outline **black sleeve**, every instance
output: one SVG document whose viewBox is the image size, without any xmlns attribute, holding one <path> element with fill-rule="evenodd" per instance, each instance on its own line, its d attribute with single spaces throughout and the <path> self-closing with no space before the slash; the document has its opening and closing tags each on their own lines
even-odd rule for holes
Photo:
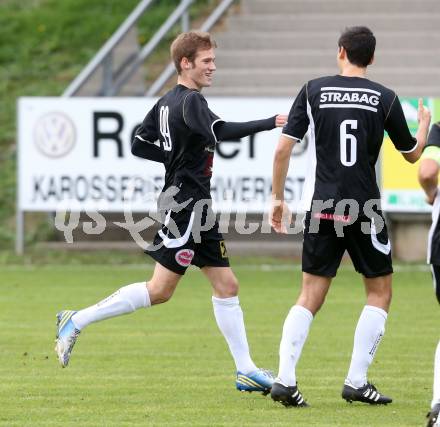
<svg viewBox="0 0 440 427">
<path fill-rule="evenodd" d="M 388 114 L 385 120 L 385 129 L 394 145 L 397 150 L 403 153 L 408 153 L 413 151 L 417 145 L 417 140 L 411 135 L 400 103 L 396 95 L 395 95 Z"/>
<path fill-rule="evenodd" d="M 220 121 L 214 124 L 214 132 L 216 136 L 218 141 L 242 138 L 243 137 L 263 131 L 270 130 L 275 128 L 275 124 L 276 116 L 265 119 L 245 122 L 226 122 Z"/>
<path fill-rule="evenodd" d="M 132 143 L 131 150 L 132 154 L 139 157 L 153 161 L 163 163 L 165 162 L 165 157 L 163 149 L 155 144 L 143 141 L 135 137 Z"/>
<path fill-rule="evenodd" d="M 209 146 L 214 145 L 217 141 L 216 135 L 214 133 L 213 129 L 214 125 L 222 120 L 209 109 L 206 99 L 197 91 L 193 91 L 188 94 L 183 103 L 183 118 L 185 123 L 193 132 L 202 136 L 207 140 L 207 145 Z"/>
<path fill-rule="evenodd" d="M 153 143 L 159 139 L 159 136 L 157 126 L 158 121 L 157 118 L 157 104 L 155 104 L 153 108 L 148 112 L 142 123 L 139 127 L 136 132 L 135 137 L 143 141 L 147 141 Z"/>
<path fill-rule="evenodd" d="M 156 113 L 157 111 L 157 103 L 148 113 L 141 124 L 136 131 L 132 143 L 131 150 L 133 155 L 150 160 L 163 163 L 165 158 L 162 148 L 154 143 L 158 140 Z"/>
<path fill-rule="evenodd" d="M 283 127 L 282 134 L 290 138 L 300 141 L 302 140 L 308 129 L 309 125 L 309 118 L 307 112 L 307 84 L 302 87 L 292 106 L 288 116 L 288 120 L 285 126 Z"/>
<path fill-rule="evenodd" d="M 437 122 L 432 125 L 425 148 L 429 146 L 435 146 L 440 147 L 440 122 Z"/>
</svg>

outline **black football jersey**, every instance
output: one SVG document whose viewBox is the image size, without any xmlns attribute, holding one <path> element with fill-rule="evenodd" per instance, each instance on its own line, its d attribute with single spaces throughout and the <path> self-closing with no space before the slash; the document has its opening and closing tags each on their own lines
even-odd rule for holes
<svg viewBox="0 0 440 427">
<path fill-rule="evenodd" d="M 438 122 L 433 124 L 429 133 L 428 140 L 425 147 L 431 146 L 435 146 L 440 147 L 440 122 Z"/>
<path fill-rule="evenodd" d="M 206 99 L 196 90 L 178 84 L 161 98 L 157 102 L 147 115 L 134 136 L 142 141 L 149 142 L 159 141 L 164 153 L 164 164 L 166 171 L 163 192 L 171 186 L 179 187 L 179 193 L 174 197 L 180 204 L 192 198 L 193 202 L 202 199 L 210 199 L 210 180 L 212 173 L 213 159 L 217 140 L 213 130 L 215 123 L 222 121 L 209 109 Z"/>
<path fill-rule="evenodd" d="M 370 199 L 379 199 L 380 195 L 376 181 L 375 166 L 384 137 L 384 131 L 387 131 L 396 149 L 402 152 L 410 152 L 416 148 L 417 140 L 410 134 L 400 102 L 393 91 L 377 83 L 364 78 L 335 75 L 314 79 L 304 85 L 294 102 L 289 114 L 288 122 L 283 129 L 283 135 L 301 141 L 310 127 L 310 138 L 308 158 L 309 165 L 302 198 L 302 208 L 307 211 L 311 209 L 313 200 L 327 201 L 333 198 L 333 207 L 341 200 L 352 199 L 358 202 L 362 211 L 365 202 Z"/>
</svg>

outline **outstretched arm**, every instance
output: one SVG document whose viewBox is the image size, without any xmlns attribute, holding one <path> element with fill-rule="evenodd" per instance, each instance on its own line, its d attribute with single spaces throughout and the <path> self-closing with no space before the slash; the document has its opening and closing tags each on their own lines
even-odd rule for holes
<svg viewBox="0 0 440 427">
<path fill-rule="evenodd" d="M 263 131 L 270 130 L 276 127 L 281 127 L 285 125 L 287 119 L 287 115 L 278 115 L 266 119 L 244 122 L 226 122 L 220 121 L 214 124 L 214 129 L 213 129 L 218 141 L 240 138 Z"/>
</svg>

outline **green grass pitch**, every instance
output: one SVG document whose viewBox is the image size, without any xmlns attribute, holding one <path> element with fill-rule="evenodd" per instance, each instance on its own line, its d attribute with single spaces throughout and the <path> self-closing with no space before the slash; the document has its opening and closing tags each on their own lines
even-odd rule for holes
<svg viewBox="0 0 440 427">
<path fill-rule="evenodd" d="M 395 402 L 385 408 L 357 404 L 348 405 L 339 396 L 350 358 L 355 324 L 364 303 L 364 291 L 359 276 L 349 267 L 342 268 L 331 289 L 325 306 L 315 319 L 297 371 L 300 388 L 312 406 L 306 409 L 285 408 L 258 394 L 240 393 L 234 389 L 234 367 L 226 345 L 216 326 L 212 311 L 209 286 L 202 274 L 195 270 L 189 271 L 180 284 L 172 300 L 164 305 L 90 326 L 79 338 L 68 369 L 58 367 L 53 349 L 55 314 L 59 309 L 85 307 L 106 296 L 119 287 L 148 277 L 152 270 L 141 266 L 19 266 L 0 266 L 1 287 L 0 298 L 0 426 L 129 426 L 137 425 L 166 426 L 319 426 L 406 427 L 423 426 L 431 397 L 434 350 L 438 339 L 438 308 L 433 294 L 428 270 L 415 267 L 400 268 L 394 276 L 394 298 L 385 336 L 370 370 L 370 378 L 383 392 L 392 396 Z M 245 315 L 249 342 L 254 359 L 258 365 L 277 371 L 278 347 L 283 321 L 298 292 L 301 274 L 297 268 L 241 264 L 235 267 L 241 286 L 240 298 Z"/>
</svg>

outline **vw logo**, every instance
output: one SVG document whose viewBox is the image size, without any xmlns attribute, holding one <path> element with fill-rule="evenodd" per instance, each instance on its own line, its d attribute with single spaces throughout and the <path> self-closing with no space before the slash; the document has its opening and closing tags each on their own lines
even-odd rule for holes
<svg viewBox="0 0 440 427">
<path fill-rule="evenodd" d="M 76 138 L 76 134 L 74 125 L 70 118 L 65 115 L 65 114 L 57 112 L 52 112 L 42 116 L 37 122 L 34 129 L 34 140 L 37 147 L 40 152 L 45 155 L 52 158 L 59 158 L 68 154 L 74 146 Z"/>
</svg>

